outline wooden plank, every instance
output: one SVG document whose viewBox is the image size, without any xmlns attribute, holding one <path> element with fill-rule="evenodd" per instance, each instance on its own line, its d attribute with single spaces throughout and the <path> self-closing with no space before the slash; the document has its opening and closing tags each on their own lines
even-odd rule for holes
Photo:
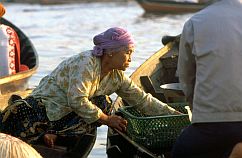
<svg viewBox="0 0 242 158">
<path fill-rule="evenodd" d="M 144 88 L 145 92 L 149 93 L 153 96 L 160 100 L 164 100 L 164 96 L 163 93 L 156 92 L 155 88 L 153 86 L 151 79 L 150 80 L 149 76 L 140 76 L 140 80 L 142 85 Z"/>
</svg>

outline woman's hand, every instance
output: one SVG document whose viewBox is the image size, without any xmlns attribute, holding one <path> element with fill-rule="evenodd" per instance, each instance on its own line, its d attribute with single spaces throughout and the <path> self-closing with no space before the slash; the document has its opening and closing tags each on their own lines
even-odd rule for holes
<svg viewBox="0 0 242 158">
<path fill-rule="evenodd" d="M 110 123 L 106 124 L 110 127 L 112 127 L 118 129 L 120 131 L 126 131 L 127 123 L 127 121 L 125 119 L 120 116 L 114 115 L 110 115 L 108 120 L 109 120 L 108 122 Z"/>
<path fill-rule="evenodd" d="M 126 131 L 127 123 L 127 121 L 123 118 L 120 116 L 114 115 L 108 116 L 104 114 L 102 114 L 99 120 L 100 123 L 101 121 L 101 123 L 113 128 L 118 129 L 120 131 Z"/>
</svg>

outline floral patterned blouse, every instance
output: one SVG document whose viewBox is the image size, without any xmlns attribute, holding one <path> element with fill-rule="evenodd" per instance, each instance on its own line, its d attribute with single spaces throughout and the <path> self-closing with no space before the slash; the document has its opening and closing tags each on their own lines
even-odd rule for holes
<svg viewBox="0 0 242 158">
<path fill-rule="evenodd" d="M 93 97 L 101 95 L 109 95 L 115 92 L 131 105 L 135 106 L 139 110 L 149 115 L 166 114 L 170 114 L 174 112 L 174 109 L 143 91 L 132 82 L 129 77 L 125 76 L 122 70 L 114 70 L 107 75 L 100 81 L 101 66 L 101 62 L 100 58 L 93 56 L 91 51 L 86 51 L 65 60 L 49 75 L 43 78 L 40 82 L 39 86 L 35 88 L 31 95 L 35 97 L 41 97 L 46 107 L 47 115 L 51 121 L 59 120 L 64 116 L 73 111 L 83 118 L 88 123 L 92 123 L 98 120 L 103 111 L 101 110 L 89 100 Z"/>
</svg>

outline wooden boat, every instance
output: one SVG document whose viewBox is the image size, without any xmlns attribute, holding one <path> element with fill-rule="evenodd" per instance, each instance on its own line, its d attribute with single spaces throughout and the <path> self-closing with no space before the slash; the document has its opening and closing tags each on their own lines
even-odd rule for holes
<svg viewBox="0 0 242 158">
<path fill-rule="evenodd" d="M 32 43 L 26 35 L 17 27 L 10 22 L 3 18 L 1 18 L 0 21 L 0 23 L 10 26 L 15 30 L 18 35 L 20 40 L 21 50 L 21 64 L 27 65 L 29 68 L 29 70 L 19 72 L 13 75 L 1 77 L 0 80 L 0 94 L 4 94 L 13 92 L 17 91 L 21 91 L 26 90 L 26 89 L 28 86 L 28 81 L 31 76 L 35 73 L 38 67 L 38 56 L 36 51 Z"/>
<path fill-rule="evenodd" d="M 204 8 L 211 3 L 200 3 L 184 2 L 180 2 L 165 0 L 136 0 L 139 4 L 146 12 L 155 13 L 171 13 L 175 14 L 182 13 L 187 13 L 196 12 Z"/>
<path fill-rule="evenodd" d="M 87 3 L 94 2 L 93 0 L 8 0 L 8 2 L 21 3 L 30 3 L 32 4 L 37 3 L 45 5 L 49 5 L 62 4 L 80 3 Z M 95 2 L 112 2 L 112 0 L 96 0 Z M 128 0 L 115 0 L 118 2 L 126 2 L 130 0 Z"/>
<path fill-rule="evenodd" d="M 38 56 L 36 51 L 33 45 L 28 37 L 16 26 L 7 20 L 1 17 L 0 22 L 4 24 L 11 26 L 17 33 L 19 37 L 21 46 L 21 63 L 27 65 L 30 69 L 13 75 L 0 78 L 0 110 L 3 110 L 8 104 L 8 100 L 11 95 L 15 94 L 19 95 L 23 97 L 27 96 L 32 90 L 27 89 L 28 80 L 36 71 L 38 67 Z M 95 143 L 97 130 L 95 128 L 91 134 L 87 134 L 81 137 L 76 138 L 74 141 L 70 143 L 75 144 L 71 150 L 64 145 L 60 146 L 56 146 L 53 148 L 47 148 L 44 144 L 40 144 L 32 145 L 44 158 L 74 158 L 72 157 L 84 158 L 88 156 L 93 147 Z"/>
<path fill-rule="evenodd" d="M 151 93 L 155 97 L 164 102 L 168 102 L 175 101 L 176 98 L 169 98 L 160 87 L 160 85 L 178 82 L 178 78 L 175 76 L 177 64 L 178 54 L 179 37 L 163 38 L 163 42 L 166 45 L 154 54 L 148 59 L 139 67 L 136 70 L 130 77 L 136 84 L 147 92 Z M 169 158 L 169 152 L 167 153 L 159 152 L 162 150 L 154 150 L 148 149 L 134 141 L 130 138 L 124 133 L 117 131 L 109 127 L 107 137 L 107 146 L 106 151 L 109 158 L 133 157 L 156 158 L 160 157 L 165 158 L 163 157 Z M 118 114 L 117 112 L 119 107 L 126 105 L 128 105 L 118 96 L 114 103 L 114 113 Z"/>
<path fill-rule="evenodd" d="M 21 64 L 27 65 L 29 68 L 29 70 L 19 72 L 13 75 L 8 76 L 0 77 L 0 109 L 2 109 L 7 105 L 7 101 L 9 97 L 12 93 L 16 93 L 20 94 L 28 88 L 28 81 L 31 76 L 35 73 L 38 67 L 38 56 L 35 48 L 34 47 L 32 43 L 26 35 L 17 27 L 13 24 L 7 20 L 1 17 L 0 22 L 1 23 L 10 26 L 15 30 L 18 35 L 20 40 L 21 50 Z M 24 95 L 27 95 L 26 91 Z"/>
<path fill-rule="evenodd" d="M 84 136 L 80 137 L 67 141 L 61 143 L 71 144 L 72 145 L 71 148 L 67 146 L 63 145 L 55 145 L 55 147 L 53 148 L 49 148 L 47 147 L 43 144 L 32 145 L 41 155 L 44 158 L 87 158 L 91 151 L 95 143 L 97 133 L 97 129 L 94 129 L 92 133 L 83 135 Z"/>
</svg>

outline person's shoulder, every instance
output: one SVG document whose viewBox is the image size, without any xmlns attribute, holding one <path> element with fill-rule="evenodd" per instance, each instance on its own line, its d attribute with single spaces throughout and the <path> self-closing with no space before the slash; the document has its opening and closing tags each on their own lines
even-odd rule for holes
<svg viewBox="0 0 242 158">
<path fill-rule="evenodd" d="M 190 19 L 192 21 L 196 21 L 198 19 L 203 19 L 210 18 L 216 15 L 221 15 L 221 7 L 222 9 L 224 5 L 223 3 L 218 1 L 219 2 L 214 2 L 214 3 L 209 5 L 203 9 L 195 13 Z"/>
<path fill-rule="evenodd" d="M 15 33 L 15 30 L 11 27 L 7 25 L 3 24 L 0 24 L 1 29 L 14 31 Z"/>
<path fill-rule="evenodd" d="M 77 64 L 78 65 L 98 65 L 100 61 L 99 60 L 98 58 L 92 55 L 92 51 L 90 50 L 86 50 L 88 51 L 84 51 L 73 56 L 68 59 L 69 63 L 71 63 L 72 62 Z"/>
<path fill-rule="evenodd" d="M 83 61 L 92 60 L 93 58 L 93 56 L 90 50 L 86 50 L 88 51 L 84 51 L 72 56 L 66 60 L 72 61 L 76 60 L 79 61 Z"/>
<path fill-rule="evenodd" d="M 214 15 L 212 14 L 217 14 L 214 11 L 209 8 L 205 8 L 205 9 L 199 11 L 189 18 L 185 23 L 185 27 L 189 27 L 195 24 L 200 23 L 198 24 L 205 22 L 209 22 L 211 18 L 214 18 Z"/>
</svg>

